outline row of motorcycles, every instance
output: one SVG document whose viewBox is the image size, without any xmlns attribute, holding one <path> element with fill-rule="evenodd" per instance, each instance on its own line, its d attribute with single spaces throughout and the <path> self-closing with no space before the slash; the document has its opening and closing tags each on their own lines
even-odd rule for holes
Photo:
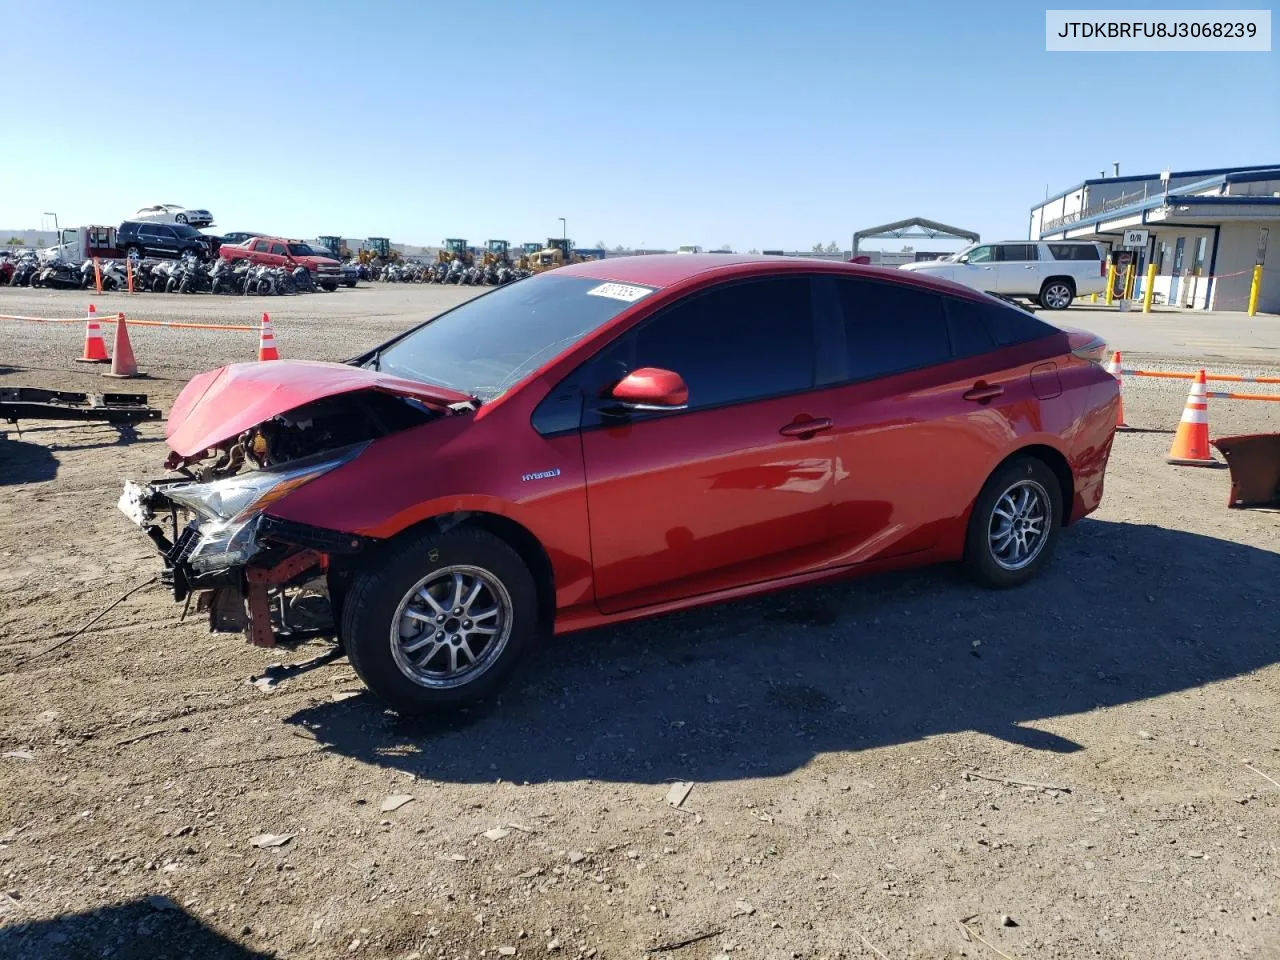
<svg viewBox="0 0 1280 960">
<path fill-rule="evenodd" d="M 235 264 L 220 259 L 209 265 L 192 255 L 173 260 L 144 259 L 133 263 L 133 287 L 135 291 L 182 293 L 204 293 L 238 295 L 283 295 L 317 292 L 310 270 L 301 266 L 292 269 L 254 265 L 243 261 Z M 59 261 L 41 262 L 33 255 L 13 260 L 0 261 L 0 284 L 58 289 L 92 289 L 97 281 L 91 259 L 79 265 Z M 103 291 L 127 290 L 130 277 L 124 260 L 99 260 L 99 269 Z"/>
<path fill-rule="evenodd" d="M 455 284 L 462 285 L 503 285 L 529 276 L 532 272 L 499 262 L 467 265 L 461 260 L 456 259 L 448 262 L 423 263 L 410 261 L 389 264 L 373 268 L 370 272 L 370 278 L 386 282 Z"/>
</svg>

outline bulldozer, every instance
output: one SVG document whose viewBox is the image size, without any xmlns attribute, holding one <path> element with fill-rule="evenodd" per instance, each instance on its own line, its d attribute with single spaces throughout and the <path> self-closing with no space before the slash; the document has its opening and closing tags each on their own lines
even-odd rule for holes
<svg viewBox="0 0 1280 960">
<path fill-rule="evenodd" d="M 496 264 L 504 266 L 511 266 L 511 261 L 509 253 L 509 242 L 504 240 L 488 240 L 483 260 L 484 265 Z"/>
<path fill-rule="evenodd" d="M 331 253 L 339 259 L 344 260 L 350 259 L 352 253 L 345 243 L 342 237 L 325 235 L 318 237 L 317 241 L 318 245 Z"/>
<path fill-rule="evenodd" d="M 518 269 L 525 270 L 532 270 L 531 257 L 542 249 L 542 244 L 534 242 L 531 243 L 527 242 L 521 245 L 521 253 L 515 264 Z"/>
<path fill-rule="evenodd" d="M 443 241 L 444 247 L 438 254 L 438 263 L 450 263 L 456 260 L 460 260 L 464 266 L 471 267 L 474 262 L 474 255 L 468 246 L 465 239 L 450 238 Z"/>
<path fill-rule="evenodd" d="M 360 251 L 358 258 L 360 263 L 367 264 L 376 261 L 382 264 L 398 262 L 400 258 L 399 252 L 392 249 L 389 238 L 372 237 L 367 239 L 366 244 Z"/>
<path fill-rule="evenodd" d="M 572 241 L 565 238 L 548 238 L 546 246 L 542 249 L 528 254 L 529 264 L 529 269 L 536 273 L 562 266 L 566 264 L 582 262 L 583 258 L 576 256 L 573 252 Z"/>
</svg>

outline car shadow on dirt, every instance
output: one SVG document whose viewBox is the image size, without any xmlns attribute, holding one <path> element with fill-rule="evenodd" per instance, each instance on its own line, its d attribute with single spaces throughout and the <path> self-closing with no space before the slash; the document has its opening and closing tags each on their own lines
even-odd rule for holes
<svg viewBox="0 0 1280 960">
<path fill-rule="evenodd" d="M 52 480 L 56 477 L 59 461 L 51 449 L 41 444 L 17 439 L 11 433 L 0 432 L 0 486 L 44 482 Z"/>
<path fill-rule="evenodd" d="M 524 678 L 493 704 L 435 721 L 401 720 L 368 695 L 309 706 L 288 717 L 333 751 L 365 762 L 451 782 L 601 780 L 635 782 L 687 779 L 710 781 L 786 774 L 822 753 L 872 748 L 970 729 L 1025 747 L 1066 753 L 1090 747 L 1051 733 L 1052 718 L 1149 698 L 1246 673 L 1280 660 L 1279 554 L 1212 537 L 1144 525 L 1086 520 L 1066 532 L 1054 561 L 1035 582 L 1017 590 L 993 592 L 976 588 L 946 568 L 790 592 L 556 639 L 523 664 Z"/>
<path fill-rule="evenodd" d="M 67 914 L 48 920 L 9 924 L 0 928 L 0 956 L 33 960 L 83 960 L 108 956 L 115 960 L 152 960 L 159 957 L 188 960 L 262 960 L 275 954 L 262 953 L 239 945 L 201 922 L 168 897 L 158 895 L 82 913 Z"/>
</svg>

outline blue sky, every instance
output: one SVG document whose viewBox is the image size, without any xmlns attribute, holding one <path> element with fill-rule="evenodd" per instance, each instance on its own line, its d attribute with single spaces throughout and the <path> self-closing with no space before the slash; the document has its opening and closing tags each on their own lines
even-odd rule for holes
<svg viewBox="0 0 1280 960">
<path fill-rule="evenodd" d="M 987 239 L 1025 236 L 1030 204 L 1120 161 L 1121 174 L 1280 161 L 1280 54 L 1045 53 L 1044 6 L 1022 2 L 666 2 L 577 4 L 389 2 L 82 3 L 6 3 L 0 53 L 11 94 L 0 134 L 5 145 L 0 227 L 37 227 L 44 211 L 57 211 L 62 225 L 118 221 L 144 203 L 169 202 L 208 207 L 222 230 L 259 230 L 306 237 L 327 233 L 433 244 L 448 236 L 521 242 L 559 234 L 561 216 L 577 243 L 807 248 L 817 241 L 846 244 L 855 229 L 917 215 L 977 230 Z"/>
</svg>

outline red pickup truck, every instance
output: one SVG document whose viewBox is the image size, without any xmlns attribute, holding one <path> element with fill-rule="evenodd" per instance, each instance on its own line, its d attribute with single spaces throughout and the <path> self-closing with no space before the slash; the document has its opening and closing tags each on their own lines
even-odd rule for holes
<svg viewBox="0 0 1280 960">
<path fill-rule="evenodd" d="M 292 269 L 298 266 L 304 266 L 310 271 L 316 284 L 329 292 L 335 291 L 344 278 L 341 263 L 326 254 L 318 252 L 304 242 L 271 237 L 253 237 L 240 244 L 224 244 L 219 249 L 219 257 L 234 263 L 244 261 L 267 266 L 281 266 Z"/>
</svg>

